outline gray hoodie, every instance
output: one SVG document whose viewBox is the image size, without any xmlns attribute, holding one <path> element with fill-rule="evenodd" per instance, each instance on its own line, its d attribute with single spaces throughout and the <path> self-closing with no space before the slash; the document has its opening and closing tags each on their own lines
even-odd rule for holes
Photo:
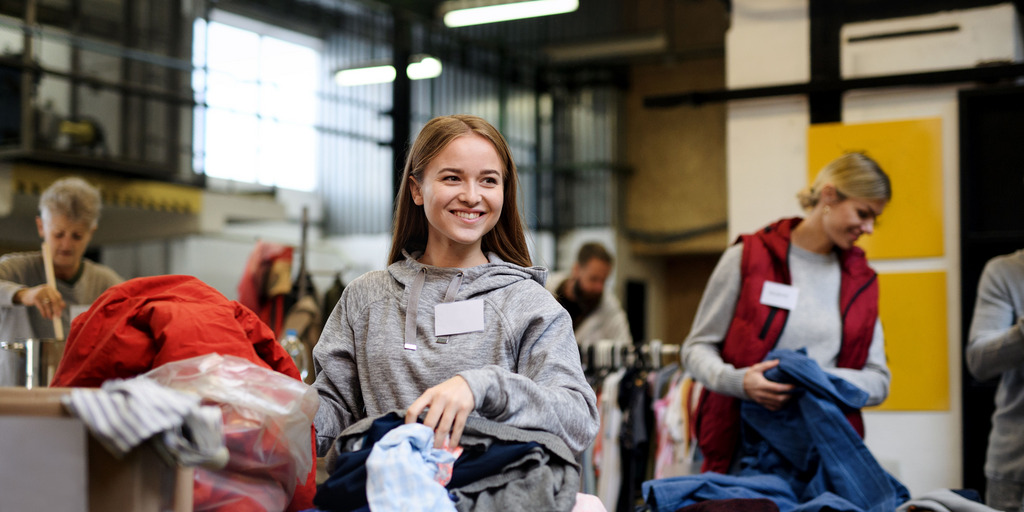
<svg viewBox="0 0 1024 512">
<path fill-rule="evenodd" d="M 573 452 L 579 454 L 593 442 L 599 425 L 595 394 L 584 378 L 570 317 L 543 286 L 547 271 L 539 267 L 523 268 L 488 253 L 488 264 L 465 269 L 425 266 L 407 254 L 405 260 L 390 265 L 386 271 L 369 272 L 350 283 L 331 314 L 313 353 L 317 377 L 314 385 L 322 402 L 315 419 L 318 455 L 325 454 L 336 437 L 350 425 L 363 418 L 380 416 L 391 410 L 408 408 L 425 390 L 459 374 L 468 382 L 476 401 L 474 414 L 519 428 L 547 431 L 563 439 Z M 484 331 L 450 335 L 442 344 L 434 334 L 434 306 L 444 301 L 446 294 L 454 301 L 483 300 Z M 416 345 L 416 350 L 405 349 L 406 342 Z"/>
</svg>

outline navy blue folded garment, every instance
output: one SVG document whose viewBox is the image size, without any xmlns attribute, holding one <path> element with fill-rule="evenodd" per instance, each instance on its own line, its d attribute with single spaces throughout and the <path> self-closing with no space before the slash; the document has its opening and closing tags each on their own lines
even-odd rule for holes
<svg viewBox="0 0 1024 512">
<path fill-rule="evenodd" d="M 367 432 L 359 450 L 340 452 L 328 479 L 317 487 L 314 503 L 321 510 L 333 512 L 356 512 L 368 507 L 366 492 L 367 473 L 365 465 L 375 443 L 381 439 L 391 430 L 404 424 L 404 418 L 392 411 L 373 421 Z M 469 445 L 453 465 L 452 478 L 446 488 L 455 489 L 500 473 L 504 467 L 521 459 L 533 450 L 544 449 L 538 442 L 507 442 L 495 440 L 488 445 Z"/>
<path fill-rule="evenodd" d="M 501 472 L 502 468 L 520 459 L 534 449 L 543 449 L 538 442 L 518 443 L 509 443 L 494 441 L 486 450 L 474 449 L 467 449 L 455 462 L 453 468 L 452 479 L 446 487 L 450 489 L 458 488 Z"/>
<path fill-rule="evenodd" d="M 340 512 L 351 512 L 368 506 L 366 491 L 367 475 L 365 465 L 374 444 L 391 430 L 404 424 L 404 420 L 395 413 L 389 413 L 375 420 L 367 432 L 362 448 L 356 451 L 339 453 L 335 466 L 327 480 L 318 486 L 314 499 L 314 505 L 323 511 Z"/>
</svg>

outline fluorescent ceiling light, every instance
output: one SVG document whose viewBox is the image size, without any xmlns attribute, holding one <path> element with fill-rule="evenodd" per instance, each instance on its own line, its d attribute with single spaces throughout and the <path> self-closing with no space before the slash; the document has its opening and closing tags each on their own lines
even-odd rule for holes
<svg viewBox="0 0 1024 512">
<path fill-rule="evenodd" d="M 335 73 L 334 79 L 337 84 L 343 86 L 353 86 L 392 82 L 396 77 L 396 71 L 394 67 L 390 65 L 379 65 L 366 67 L 340 70 Z"/>
<path fill-rule="evenodd" d="M 396 70 L 391 64 L 385 64 L 356 68 L 342 69 L 335 73 L 334 79 L 337 84 L 343 86 L 353 86 L 393 82 L 396 77 Z M 425 55 L 413 56 L 412 61 L 407 65 L 406 74 L 412 80 L 417 80 L 434 78 L 440 75 L 442 71 L 442 62 L 436 58 Z"/>
<path fill-rule="evenodd" d="M 505 1 L 455 0 L 450 0 L 441 4 L 439 10 L 443 15 L 443 22 L 448 27 L 459 27 L 551 15 L 566 13 L 576 11 L 579 4 L 579 0 L 545 0 Z"/>
<path fill-rule="evenodd" d="M 442 65 L 440 60 L 436 58 L 428 56 L 423 56 L 418 60 L 407 65 L 407 76 L 412 80 L 428 79 L 437 77 L 442 73 Z"/>
</svg>

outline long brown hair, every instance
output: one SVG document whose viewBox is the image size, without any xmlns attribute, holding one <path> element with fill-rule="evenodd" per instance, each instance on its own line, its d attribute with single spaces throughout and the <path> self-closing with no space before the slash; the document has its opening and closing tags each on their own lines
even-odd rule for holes
<svg viewBox="0 0 1024 512">
<path fill-rule="evenodd" d="M 505 139 L 492 125 L 480 117 L 469 115 L 451 115 L 433 118 L 420 131 L 409 152 L 395 204 L 393 235 L 388 264 L 401 260 L 403 249 L 411 252 L 425 249 L 428 235 L 428 223 L 423 207 L 415 204 L 411 195 L 410 182 L 413 178 L 420 182 L 427 165 L 456 138 L 471 132 L 488 139 L 494 147 L 504 166 L 504 187 L 502 212 L 497 223 L 482 239 L 481 248 L 485 253 L 494 252 L 505 261 L 526 267 L 532 265 L 517 202 L 518 176 L 511 152 Z"/>
</svg>

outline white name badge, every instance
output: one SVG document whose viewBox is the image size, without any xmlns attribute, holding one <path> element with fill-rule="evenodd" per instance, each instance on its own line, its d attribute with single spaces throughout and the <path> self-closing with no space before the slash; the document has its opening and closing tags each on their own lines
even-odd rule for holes
<svg viewBox="0 0 1024 512">
<path fill-rule="evenodd" d="M 792 286 L 774 282 L 766 281 L 763 286 L 760 301 L 763 304 L 788 310 L 792 310 L 796 306 L 798 294 L 798 289 Z"/>
<path fill-rule="evenodd" d="M 440 337 L 463 333 L 484 331 L 483 299 L 471 300 L 437 304 L 435 308 L 435 336 Z"/>
</svg>

